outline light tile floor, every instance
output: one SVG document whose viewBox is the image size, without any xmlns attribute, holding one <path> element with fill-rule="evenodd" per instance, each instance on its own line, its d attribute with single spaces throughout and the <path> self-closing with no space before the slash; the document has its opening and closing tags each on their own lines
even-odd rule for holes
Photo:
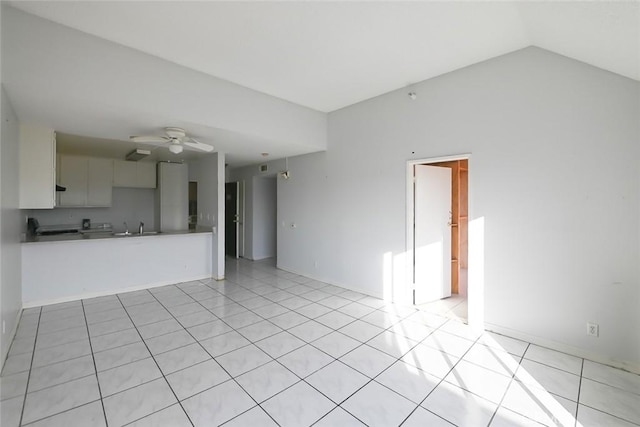
<svg viewBox="0 0 640 427">
<path fill-rule="evenodd" d="M 226 282 L 198 281 L 24 310 L 1 378 L 1 426 L 28 426 L 241 426 L 499 426 L 640 426 L 640 376 L 493 333 L 479 335 L 457 320 L 461 302 L 454 300 L 417 309 L 389 304 L 375 298 L 275 269 L 271 262 L 229 261 Z"/>
</svg>

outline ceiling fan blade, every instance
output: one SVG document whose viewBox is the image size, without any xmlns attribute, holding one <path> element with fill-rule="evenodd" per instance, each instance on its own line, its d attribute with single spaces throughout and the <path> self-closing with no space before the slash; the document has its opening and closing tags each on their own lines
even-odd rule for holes
<svg viewBox="0 0 640 427">
<path fill-rule="evenodd" d="M 169 141 L 169 138 L 162 136 L 131 136 L 130 139 L 132 142 L 144 144 L 161 144 L 165 143 Z"/>
<path fill-rule="evenodd" d="M 183 144 L 184 145 L 193 149 L 206 152 L 210 152 L 214 150 L 214 147 L 211 145 L 203 143 L 197 141 L 192 138 L 188 138 L 191 140 L 189 141 L 184 141 Z"/>
</svg>

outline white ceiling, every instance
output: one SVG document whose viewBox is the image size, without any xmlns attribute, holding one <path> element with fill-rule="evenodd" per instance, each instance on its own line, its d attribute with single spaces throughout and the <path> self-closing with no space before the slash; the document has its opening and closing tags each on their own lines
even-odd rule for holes
<svg viewBox="0 0 640 427">
<path fill-rule="evenodd" d="M 317 2 L 59 1 L 9 1 L 17 9 L 154 56 L 320 112 L 330 112 L 402 87 L 529 46 L 534 45 L 640 81 L 640 1 L 451 2 Z M 67 134 L 69 148 L 81 143 L 72 134 L 95 138 L 95 148 L 112 140 L 124 141 L 132 133 L 150 132 L 165 126 L 184 126 L 188 131 L 227 152 L 230 163 L 243 164 L 261 161 L 260 152 L 268 151 L 276 158 L 311 152 L 311 149 L 246 133 L 228 132 L 194 113 L 185 112 L 181 118 L 135 110 L 133 104 L 115 108 L 104 102 L 112 88 L 99 88 L 83 94 L 82 105 L 77 95 L 69 94 L 67 109 L 49 107 L 40 96 L 7 84 L 6 88 L 19 113 L 48 123 Z M 48 72 L 53 83 L 65 67 L 54 64 Z M 63 87 L 50 97 L 63 104 Z M 20 76 L 22 88 L 28 87 L 29 72 Z M 63 118 L 67 111 L 74 113 L 72 118 Z"/>
</svg>

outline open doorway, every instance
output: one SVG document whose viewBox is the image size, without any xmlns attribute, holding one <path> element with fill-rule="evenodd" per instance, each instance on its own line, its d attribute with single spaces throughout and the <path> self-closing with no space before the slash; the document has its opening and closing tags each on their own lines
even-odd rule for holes
<svg viewBox="0 0 640 427">
<path fill-rule="evenodd" d="M 413 185 L 408 208 L 409 223 L 408 238 L 412 255 L 412 300 L 416 306 L 432 311 L 467 320 L 468 258 L 468 156 L 437 159 L 410 162 L 409 166 Z"/>
<path fill-rule="evenodd" d="M 231 182 L 229 183 L 225 183 L 225 252 L 228 257 L 239 258 L 238 244 L 239 226 L 239 216 L 238 212 L 239 204 L 239 182 Z"/>
</svg>

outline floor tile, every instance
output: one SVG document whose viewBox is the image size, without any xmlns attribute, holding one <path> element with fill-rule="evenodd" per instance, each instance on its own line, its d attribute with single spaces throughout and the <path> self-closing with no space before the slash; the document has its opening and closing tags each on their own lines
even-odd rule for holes
<svg viewBox="0 0 640 427">
<path fill-rule="evenodd" d="M 176 318 L 180 323 L 183 327 L 187 328 L 218 320 L 218 317 L 208 311 L 201 311 L 198 312 L 182 316 Z"/>
<path fill-rule="evenodd" d="M 331 308 L 319 304 L 313 303 L 308 305 L 301 307 L 295 310 L 298 313 L 302 315 L 311 319 L 315 319 L 328 313 L 332 312 Z"/>
<path fill-rule="evenodd" d="M 97 336 L 90 339 L 93 352 L 95 353 L 129 344 L 131 344 L 142 341 L 138 332 L 135 328 L 117 332 L 109 334 Z"/>
<path fill-rule="evenodd" d="M 288 332 L 284 331 L 256 342 L 254 344 L 275 359 L 281 356 L 305 345 L 306 343 Z"/>
<path fill-rule="evenodd" d="M 355 318 L 360 318 L 374 311 L 375 309 L 371 307 L 361 304 L 357 302 L 353 302 L 337 309 L 337 311 L 344 313 Z"/>
<path fill-rule="evenodd" d="M 230 326 L 236 329 L 253 324 L 264 320 L 255 313 L 248 311 L 244 312 L 227 317 L 224 318 L 224 322 Z"/>
<path fill-rule="evenodd" d="M 583 378 L 580 391 L 580 404 L 605 412 L 633 423 L 640 424 L 640 399 L 638 395 L 604 384 Z"/>
<path fill-rule="evenodd" d="M 123 318 L 117 320 L 95 324 L 90 325 L 88 326 L 89 334 L 92 338 L 95 337 L 120 331 L 133 328 L 135 326 L 129 318 Z"/>
<path fill-rule="evenodd" d="M 50 347 L 54 347 L 59 345 L 71 343 L 75 341 L 80 341 L 89 338 L 86 325 L 82 325 L 81 327 L 73 328 L 58 332 L 54 332 L 50 334 L 39 334 L 36 346 L 38 350 Z"/>
<path fill-rule="evenodd" d="M 0 424 L 4 427 L 18 427 L 20 422 L 20 418 L 22 413 L 24 398 L 23 396 L 13 398 L 4 400 L 0 402 Z"/>
<path fill-rule="evenodd" d="M 371 382 L 357 392 L 341 405 L 345 409 L 367 425 L 372 427 L 381 426 L 394 426 L 398 425 L 415 409 L 417 405 L 403 397 L 381 385 L 375 382 Z"/>
<path fill-rule="evenodd" d="M 353 302 L 348 299 L 335 295 L 329 297 L 318 301 L 317 303 L 328 307 L 333 309 L 337 309 L 346 305 L 347 305 Z M 327 288 L 323 288 L 323 290 L 327 290 Z"/>
<path fill-rule="evenodd" d="M 368 341 L 366 345 L 373 347 L 395 358 L 400 358 L 406 354 L 410 350 L 418 344 L 418 342 L 407 338 L 404 336 L 387 330 Z"/>
<path fill-rule="evenodd" d="M 390 327 L 395 324 L 399 323 L 403 319 L 399 317 L 392 314 L 377 310 L 360 318 L 361 320 L 379 327 L 385 329 Z"/>
<path fill-rule="evenodd" d="M 31 365 L 32 357 L 32 353 L 24 353 L 22 354 L 14 355 L 7 358 L 2 369 L 2 375 L 4 376 L 26 371 L 29 371 Z"/>
<path fill-rule="evenodd" d="M 363 345 L 353 350 L 340 358 L 339 360 L 357 370 L 372 379 L 394 363 L 396 359 L 378 350 L 366 345 Z"/>
<path fill-rule="evenodd" d="M 104 407 L 109 426 L 121 426 L 141 418 L 155 412 L 170 406 L 177 402 L 175 397 L 164 379 L 161 378 L 105 398 L 103 400 Z"/>
<path fill-rule="evenodd" d="M 372 338 L 381 333 L 384 329 L 376 326 L 369 323 L 364 322 L 360 320 L 356 320 L 356 321 L 349 324 L 340 329 L 339 328 L 339 332 L 349 336 L 361 342 L 365 342 Z"/>
<path fill-rule="evenodd" d="M 81 426 L 102 427 L 106 427 L 105 417 L 102 405 L 98 400 L 61 413 L 28 425 L 30 427 L 56 427 Z"/>
<path fill-rule="evenodd" d="M 391 326 L 388 330 L 397 334 L 408 338 L 415 341 L 421 341 L 424 339 L 434 331 L 434 329 L 423 324 L 414 321 L 408 320 L 402 320 L 402 321 Z"/>
<path fill-rule="evenodd" d="M 249 395 L 240 388 L 232 379 L 226 382 L 189 398 L 182 402 L 183 406 L 185 410 L 196 427 L 207 427 L 221 424 L 248 410 L 256 405 Z"/>
<path fill-rule="evenodd" d="M 0 379 L 0 400 L 4 400 L 13 398 L 18 396 L 22 396 L 26 393 L 27 383 L 29 376 L 29 371 L 25 371 L 19 373 L 10 375 L 2 376 Z"/>
<path fill-rule="evenodd" d="M 417 367 L 439 378 L 444 378 L 453 367 L 460 360 L 456 357 L 446 353 L 421 344 L 419 344 L 407 353 L 401 360 L 407 363 Z"/>
<path fill-rule="evenodd" d="M 269 362 L 273 359 L 268 355 L 254 345 L 249 345 L 218 357 L 216 359 L 229 374 L 235 377 Z"/>
<path fill-rule="evenodd" d="M 321 368 L 332 362 L 335 359 L 330 356 L 310 345 L 306 345 L 281 357 L 278 360 L 297 375 L 302 378 L 304 378 Z"/>
<path fill-rule="evenodd" d="M 640 394 L 640 375 L 618 369 L 601 364 L 585 360 L 582 373 L 583 377 L 631 392 L 638 394 Z"/>
<path fill-rule="evenodd" d="M 255 401 L 259 403 L 267 399 L 298 382 L 299 378 L 290 371 L 276 361 L 273 361 L 266 364 L 235 378 L 240 385 Z"/>
<path fill-rule="evenodd" d="M 336 311 L 332 311 L 328 313 L 318 317 L 314 320 L 330 328 L 334 329 L 338 329 L 356 320 L 354 318 L 343 313 Z"/>
<path fill-rule="evenodd" d="M 512 379 L 474 364 L 464 361 L 460 361 L 444 379 L 447 382 L 497 404 L 501 401 Z"/>
<path fill-rule="evenodd" d="M 293 297 L 279 301 L 278 303 L 283 306 L 289 309 L 294 310 L 303 307 L 312 303 L 312 301 L 303 298 L 298 296 L 291 296 Z"/>
<path fill-rule="evenodd" d="M 140 419 L 137 421 L 127 425 L 127 427 L 161 427 L 165 426 L 178 427 L 193 427 L 187 416 L 179 404 L 175 404 L 152 414 Z"/>
<path fill-rule="evenodd" d="M 468 340 L 473 341 L 477 340 L 485 331 L 479 331 L 466 324 L 456 320 L 449 320 L 439 328 L 439 331 L 446 332 L 450 334 L 455 335 Z"/>
<path fill-rule="evenodd" d="M 575 401 L 578 401 L 578 393 L 580 385 L 580 377 L 552 367 L 525 359 L 516 373 L 515 378 L 519 381 L 534 386 L 542 387 L 550 393 Z"/>
<path fill-rule="evenodd" d="M 335 361 L 307 377 L 305 381 L 336 403 L 339 404 L 371 380 L 369 378 L 339 361 Z"/>
<path fill-rule="evenodd" d="M 27 337 L 29 338 L 14 339 L 11 345 L 8 355 L 14 355 L 33 352 L 35 345 L 35 337 Z M 85 333 L 86 335 L 86 328 Z"/>
<path fill-rule="evenodd" d="M 145 342 L 152 354 L 155 355 L 194 343 L 196 342 L 191 335 L 186 330 L 182 329 L 174 332 L 145 340 Z"/>
<path fill-rule="evenodd" d="M 233 331 L 204 340 L 199 343 L 214 357 L 230 352 L 250 344 L 248 340 L 235 331 Z"/>
<path fill-rule="evenodd" d="M 566 409 L 562 402 L 564 399 L 558 396 L 554 396 L 543 389 L 515 381 L 511 383 L 502 403 L 502 406 L 521 415 L 546 425 L 573 425 L 574 416 Z"/>
<path fill-rule="evenodd" d="M 177 396 L 179 400 L 183 400 L 187 398 L 219 384 L 229 379 L 229 375 L 222 369 L 218 363 L 213 360 L 207 360 L 207 361 L 197 364 L 170 374 L 166 378 L 174 392 Z"/>
<path fill-rule="evenodd" d="M 432 413 L 421 407 L 418 407 L 407 419 L 402 425 L 404 427 L 427 427 L 425 426 L 434 427 L 453 427 L 455 426 L 442 418 Z"/>
<path fill-rule="evenodd" d="M 503 407 L 500 407 L 497 411 L 490 425 L 492 427 L 511 427 L 515 426 L 528 427 L 540 427 L 544 425 L 525 417 L 517 413 Z"/>
<path fill-rule="evenodd" d="M 73 380 L 95 374 L 95 368 L 93 358 L 90 354 L 78 358 L 52 364 L 37 368 L 32 369 L 29 381 L 29 393 Z"/>
<path fill-rule="evenodd" d="M 200 341 L 220 335 L 233 330 L 233 329 L 221 320 L 214 320 L 216 321 L 209 322 L 191 327 L 187 328 L 188 332 L 197 340 Z"/>
<path fill-rule="evenodd" d="M 279 427 L 268 414 L 264 410 L 259 407 L 255 407 L 241 414 L 224 424 L 224 427 L 247 427 L 251 426 L 270 427 Z"/>
<path fill-rule="evenodd" d="M 336 426 L 345 427 L 361 427 L 365 426 L 364 424 L 343 409 L 339 407 L 337 407 L 317 422 L 313 427 L 332 427 Z"/>
<path fill-rule="evenodd" d="M 175 332 L 183 329 L 183 326 L 179 322 L 172 318 L 162 321 L 142 326 L 138 328 L 138 331 L 144 340 L 148 339 L 173 332 Z"/>
<path fill-rule="evenodd" d="M 299 325 L 289 329 L 288 332 L 307 342 L 311 342 L 316 340 L 319 338 L 332 332 L 333 330 L 313 320 L 310 320 L 307 322 Z"/>
<path fill-rule="evenodd" d="M 283 331 L 282 329 L 266 320 L 238 329 L 236 331 L 252 342 L 258 341 Z"/>
<path fill-rule="evenodd" d="M 48 388 L 27 394 L 23 416 L 23 424 L 27 424 L 41 419 L 85 404 L 100 399 L 97 380 L 95 376 L 91 375 L 86 377 Z"/>
<path fill-rule="evenodd" d="M 471 347 L 474 343 L 472 341 L 438 330 L 430 334 L 426 339 L 422 340 L 422 344 L 447 353 L 457 357 L 462 357 Z"/>
<path fill-rule="evenodd" d="M 211 359 L 211 356 L 198 344 L 196 343 L 173 350 L 155 356 L 155 359 L 162 372 L 166 375 L 171 373 L 205 361 Z"/>
<path fill-rule="evenodd" d="M 417 404 L 421 402 L 442 380 L 415 367 L 402 361 L 398 361 L 374 379 L 374 380 Z"/>
<path fill-rule="evenodd" d="M 290 310 L 278 304 L 273 303 L 254 309 L 253 308 L 253 312 L 264 318 L 267 319 L 289 312 Z"/>
<path fill-rule="evenodd" d="M 261 405 L 264 410 L 282 427 L 298 427 L 312 424 L 334 408 L 336 405 L 320 393 L 304 382 L 301 381 L 291 387 L 268 400 Z"/>
<path fill-rule="evenodd" d="M 86 320 L 87 324 L 93 324 L 108 321 L 115 320 L 128 317 L 128 315 L 124 308 L 121 307 L 110 310 L 97 312 L 98 313 L 86 313 Z"/>
<path fill-rule="evenodd" d="M 526 359 L 531 360 L 559 369 L 572 373 L 576 375 L 580 375 L 582 370 L 582 359 L 577 357 L 535 345 L 530 345 L 523 357 Z"/>
<path fill-rule="evenodd" d="M 203 306 L 198 303 L 194 301 L 171 307 L 167 309 L 174 317 L 178 317 L 192 314 L 200 312 L 204 312 L 207 310 Z"/>
<path fill-rule="evenodd" d="M 611 427 L 635 427 L 637 425 L 605 413 L 583 405 L 579 405 L 577 419 L 581 426 L 582 427 L 600 427 L 604 426 Z"/>
<path fill-rule="evenodd" d="M 116 367 L 139 360 L 147 358 L 151 356 L 144 343 L 140 342 L 135 343 L 99 352 L 94 354 L 95 363 L 98 371 L 100 371 Z"/>
<path fill-rule="evenodd" d="M 302 315 L 292 311 L 270 318 L 269 321 L 275 324 L 283 329 L 287 330 L 294 327 L 306 322 L 310 319 Z"/>
<path fill-rule="evenodd" d="M 480 343 L 477 343 L 464 355 L 463 360 L 467 361 L 491 370 L 497 373 L 510 377 L 514 375 L 519 365 L 518 364 L 520 359 L 509 353 L 503 350 L 485 345 Z"/>
<path fill-rule="evenodd" d="M 151 381 L 163 377 L 155 362 L 152 358 L 148 358 L 137 361 L 111 369 L 99 372 L 98 375 L 102 396 L 106 397 Z"/>
<path fill-rule="evenodd" d="M 487 425 L 496 409 L 496 405 L 482 398 L 460 388 L 446 382 L 442 382 L 422 403 L 421 406 L 459 427 L 473 427 L 483 425 Z"/>
<path fill-rule="evenodd" d="M 88 339 L 83 339 L 83 340 L 44 349 L 40 349 L 35 351 L 33 359 L 33 366 L 34 368 L 43 366 L 91 354 L 91 347 Z"/>
<path fill-rule="evenodd" d="M 312 343 L 312 345 L 335 358 L 339 358 L 362 344 L 358 341 L 339 332 L 333 332 L 320 338 Z"/>
</svg>

